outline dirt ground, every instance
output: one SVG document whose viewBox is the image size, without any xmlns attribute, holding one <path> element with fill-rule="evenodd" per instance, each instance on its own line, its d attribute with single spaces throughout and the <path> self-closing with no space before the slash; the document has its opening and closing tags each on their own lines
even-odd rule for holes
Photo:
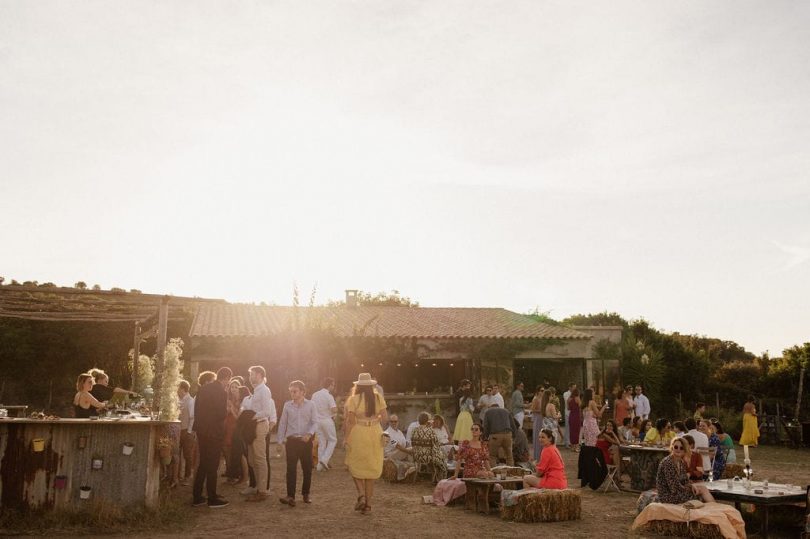
<svg viewBox="0 0 810 539">
<path fill-rule="evenodd" d="M 592 492 L 589 488 L 582 489 L 582 519 L 574 522 L 523 524 L 502 521 L 495 512 L 489 516 L 474 514 L 464 509 L 463 504 L 451 507 L 438 507 L 422 503 L 422 496 L 432 493 L 432 487 L 426 480 L 415 484 L 392 484 L 378 480 L 371 514 L 363 515 L 353 510 L 355 495 L 353 484 L 343 461 L 343 452 L 338 449 L 332 460 L 332 471 L 314 473 L 311 505 L 300 503 L 294 509 L 278 503 L 278 496 L 285 493 L 283 458 L 272 458 L 272 498 L 259 504 L 245 502 L 234 487 L 223 483 L 218 491 L 232 502 L 230 506 L 216 510 L 205 507 L 192 508 L 190 487 L 177 487 L 177 496 L 190 504 L 188 510 L 194 514 L 190 525 L 159 535 L 151 533 L 147 537 L 171 537 L 182 536 L 187 539 L 227 536 L 256 537 L 455 537 L 459 536 L 502 537 L 531 536 L 540 533 L 558 537 L 623 538 L 632 535 L 629 530 L 635 515 L 636 494 Z M 752 462 L 758 478 L 777 482 L 804 485 L 810 484 L 810 451 L 775 447 L 761 447 L 752 450 Z M 569 485 L 578 486 L 575 454 L 569 450 L 563 450 Z M 770 537 L 796 537 L 796 530 L 774 530 Z M 276 451 L 273 445 L 270 453 L 275 456 Z"/>
</svg>

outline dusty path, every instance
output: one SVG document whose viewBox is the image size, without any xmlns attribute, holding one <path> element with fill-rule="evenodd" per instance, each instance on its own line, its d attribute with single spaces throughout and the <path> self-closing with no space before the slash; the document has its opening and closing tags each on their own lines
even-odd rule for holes
<svg viewBox="0 0 810 539">
<path fill-rule="evenodd" d="M 428 482 L 412 484 L 390 484 L 378 480 L 372 514 L 364 516 L 352 510 L 355 497 L 353 485 L 343 462 L 343 452 L 338 450 L 333 458 L 333 469 L 328 472 L 315 473 L 313 483 L 313 504 L 307 505 L 299 502 L 294 509 L 278 503 L 278 496 L 285 492 L 283 459 L 272 458 L 272 496 L 267 502 L 256 504 L 245 502 L 231 486 L 223 484 L 219 491 L 232 502 L 229 507 L 215 510 L 188 507 L 195 515 L 191 525 L 182 529 L 167 531 L 166 536 L 149 533 L 147 537 L 175 537 L 181 535 L 186 539 L 230 536 L 249 537 L 447 537 L 467 536 L 496 537 L 536 536 L 540 532 L 558 537 L 626 538 L 635 514 L 636 495 L 628 493 L 602 493 L 583 488 L 583 512 L 581 521 L 537 524 L 520 524 L 503 521 L 495 514 L 488 516 L 473 514 L 460 507 L 436 507 L 422 503 L 422 496 L 433 492 Z M 804 485 L 810 484 L 810 451 L 763 447 L 755 450 L 752 456 L 759 478 L 767 478 L 772 482 L 787 482 Z M 564 449 L 569 484 L 576 485 L 576 454 Z M 190 502 L 190 487 L 179 487 L 177 495 Z M 771 537 L 793 537 L 792 533 L 782 533 Z"/>
</svg>

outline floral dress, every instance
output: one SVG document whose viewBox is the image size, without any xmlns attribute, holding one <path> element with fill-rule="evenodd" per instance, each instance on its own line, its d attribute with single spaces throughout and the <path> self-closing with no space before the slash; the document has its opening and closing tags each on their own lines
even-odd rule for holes
<svg viewBox="0 0 810 539">
<path fill-rule="evenodd" d="M 490 455 L 487 442 L 481 442 L 481 448 L 472 448 L 469 441 L 463 441 L 460 445 L 458 453 L 458 459 L 464 461 L 464 466 L 463 477 L 468 478 L 477 477 L 478 472 L 485 468 L 485 464 L 489 462 Z"/>
<path fill-rule="evenodd" d="M 689 480 L 687 466 L 682 459 L 669 455 L 660 461 L 656 476 L 656 488 L 658 492 L 658 503 L 679 504 L 684 503 L 695 498 Z"/>
<path fill-rule="evenodd" d="M 583 428 L 584 445 L 588 446 L 595 447 L 599 433 L 599 426 L 592 410 L 586 409 L 584 413 Z"/>
<path fill-rule="evenodd" d="M 714 447 L 716 452 L 713 464 L 713 480 L 720 480 L 726 465 L 726 457 L 722 449 L 722 445 L 717 434 L 713 433 L 709 438 L 709 448 Z"/>
</svg>

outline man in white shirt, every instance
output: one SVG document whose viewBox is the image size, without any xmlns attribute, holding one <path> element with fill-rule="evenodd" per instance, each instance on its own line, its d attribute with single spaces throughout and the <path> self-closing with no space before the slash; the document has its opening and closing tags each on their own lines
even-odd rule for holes
<svg viewBox="0 0 810 539">
<path fill-rule="evenodd" d="M 707 431 L 704 421 L 698 423 L 692 418 L 688 418 L 685 422 L 686 429 L 689 429 L 687 433 L 695 440 L 695 450 L 702 456 L 704 474 L 711 473 L 712 469 L 711 460 L 709 456 L 709 439 L 706 433 Z"/>
<path fill-rule="evenodd" d="M 572 382 L 569 382 L 567 391 L 563 392 L 563 399 L 561 405 L 564 411 L 565 422 L 564 433 L 564 447 L 570 447 L 570 424 L 569 419 L 570 411 L 568 408 L 568 401 L 573 391 L 576 387 L 576 384 Z"/>
<path fill-rule="evenodd" d="M 329 462 L 336 446 L 337 440 L 334 418 L 337 412 L 336 402 L 332 394 L 335 388 L 335 382 L 333 378 L 327 378 L 323 380 L 322 389 L 312 394 L 311 399 L 315 406 L 318 417 L 317 428 L 317 434 L 319 439 L 318 452 L 319 463 L 318 461 L 317 471 L 330 470 Z"/>
<path fill-rule="evenodd" d="M 643 388 L 640 384 L 635 387 L 636 396 L 634 398 L 635 411 L 635 415 L 641 417 L 642 420 L 648 419 L 651 411 L 649 400 L 643 393 Z"/>
<path fill-rule="evenodd" d="M 194 399 L 189 393 L 190 385 L 186 380 L 181 380 L 178 384 L 177 390 L 179 411 L 179 417 L 181 425 L 180 438 L 180 449 L 185 465 L 183 477 L 180 481 L 181 485 L 186 486 L 190 484 L 193 470 L 196 469 L 196 438 L 193 432 L 194 410 Z M 179 474 L 179 465 L 175 472 Z"/>
<path fill-rule="evenodd" d="M 491 398 L 492 400 L 491 404 L 497 404 L 501 408 L 505 408 L 505 402 L 503 396 L 499 392 L 499 388 L 498 384 L 493 384 L 492 389 L 492 394 Z"/>
<path fill-rule="evenodd" d="M 270 391 L 266 384 L 266 372 L 263 366 L 253 366 L 249 368 L 250 382 L 254 389 L 252 398 L 245 403 L 246 409 L 250 409 L 255 413 L 254 418 L 256 425 L 256 437 L 248 447 L 248 461 L 253 468 L 256 480 L 256 492 L 250 493 L 251 487 L 242 491 L 246 494 L 251 494 L 246 501 L 257 502 L 266 500 L 268 495 L 267 487 L 269 472 L 269 466 L 267 458 L 267 436 L 277 421 L 277 416 L 274 402 Z"/>
<path fill-rule="evenodd" d="M 413 421 L 408 427 L 406 433 L 406 439 L 409 444 L 410 442 L 414 431 L 419 425 L 418 421 Z"/>
<path fill-rule="evenodd" d="M 407 478 L 410 474 L 416 472 L 411 455 L 412 451 L 405 435 L 398 427 L 399 423 L 399 419 L 396 414 L 392 414 L 389 418 L 389 426 L 383 433 L 386 440 L 386 444 L 384 448 L 384 458 L 389 461 L 393 462 L 396 467 L 397 473 L 397 481 L 401 481 Z"/>
<path fill-rule="evenodd" d="M 492 385 L 487 385 L 484 390 L 484 393 L 480 397 L 477 406 L 479 415 L 479 419 L 482 423 L 484 414 L 490 407 L 493 401 L 492 396 Z"/>
</svg>

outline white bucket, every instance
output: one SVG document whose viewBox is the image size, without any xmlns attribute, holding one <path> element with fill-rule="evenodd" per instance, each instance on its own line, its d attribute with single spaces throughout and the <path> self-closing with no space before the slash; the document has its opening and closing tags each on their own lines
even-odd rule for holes
<svg viewBox="0 0 810 539">
<path fill-rule="evenodd" d="M 134 450 L 134 444 L 128 442 L 123 444 L 122 449 L 123 455 L 127 455 L 128 456 L 132 454 Z"/>
<path fill-rule="evenodd" d="M 103 459 L 97 459 L 99 458 L 95 459 L 92 459 L 91 469 L 95 470 L 101 470 L 103 467 Z"/>
<path fill-rule="evenodd" d="M 91 494 L 91 487 L 87 486 L 83 486 L 81 487 L 80 488 L 80 499 L 89 499 Z"/>
</svg>

